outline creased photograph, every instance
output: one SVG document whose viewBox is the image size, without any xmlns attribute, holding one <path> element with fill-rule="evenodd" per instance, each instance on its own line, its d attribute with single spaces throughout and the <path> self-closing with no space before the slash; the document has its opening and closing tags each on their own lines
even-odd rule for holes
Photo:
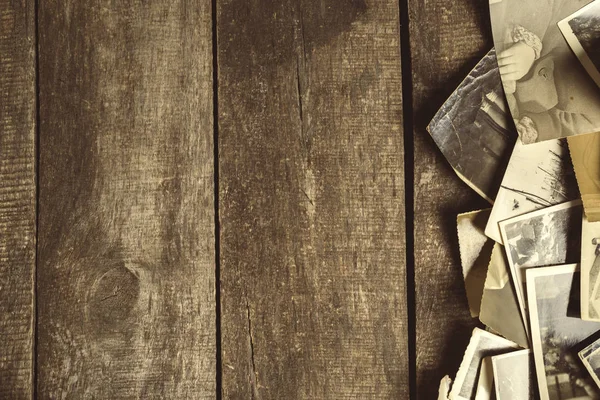
<svg viewBox="0 0 600 400">
<path fill-rule="evenodd" d="M 591 222 L 595 222 L 600 221 L 600 133 L 596 133 L 589 135 L 583 135 L 572 137 L 567 139 L 572 162 L 577 180 L 586 215 Z"/>
<path fill-rule="evenodd" d="M 496 61 L 495 51 L 492 49 L 475 67 L 445 102 L 429 124 L 427 130 L 444 156 L 460 178 L 475 191 L 491 203 L 495 198 L 509 157 L 517 135 L 514 125 L 506 104 Z"/>
<path fill-rule="evenodd" d="M 600 1 L 595 0 L 569 16 L 558 23 L 559 28 L 567 42 L 585 69 L 594 81 L 600 86 L 600 74 L 599 70 L 600 64 L 600 48 L 598 45 L 600 42 Z"/>
<path fill-rule="evenodd" d="M 532 340 L 537 380 L 541 400 L 598 399 L 600 392 L 589 376 L 577 354 L 579 343 L 600 330 L 600 323 L 581 320 L 577 315 L 572 316 L 569 311 L 570 305 L 579 303 L 579 291 L 577 287 L 580 279 L 577 263 L 550 267 L 535 268 L 527 270 L 528 292 Z"/>
<path fill-rule="evenodd" d="M 520 138 L 526 144 L 600 131 L 600 90 L 578 60 L 557 26 L 558 22 L 585 6 L 590 0 L 502 0 L 490 3 L 490 13 L 493 37 L 496 50 L 500 74 L 509 107 Z"/>
<path fill-rule="evenodd" d="M 580 261 L 582 210 L 581 201 L 575 200 L 519 216 L 503 222 L 500 225 L 509 267 L 514 282 L 521 311 L 525 321 L 527 316 L 526 279 L 526 270 L 530 268 L 562 264 L 576 263 Z"/>
<path fill-rule="evenodd" d="M 479 318 L 481 322 L 501 335 L 525 348 L 529 347 L 528 339 L 516 294 L 511 278 L 504 248 L 501 244 L 495 243 L 488 268 L 481 304 Z"/>
<path fill-rule="evenodd" d="M 518 345 L 508 340 L 478 328 L 474 328 L 469 344 L 464 355 L 452 387 L 449 398 L 451 400 L 471 400 L 475 397 L 480 374 L 482 360 L 486 357 L 502 354 L 518 349 Z"/>
<path fill-rule="evenodd" d="M 533 353 L 528 349 L 516 351 L 501 355 L 491 357 L 494 380 L 495 395 L 497 400 L 513 400 L 517 399 L 524 400 L 533 400 L 537 399 L 537 387 L 535 377 L 535 371 Z"/>
<path fill-rule="evenodd" d="M 579 352 L 579 357 L 583 364 L 586 369 L 600 390 L 600 339 L 595 340 L 595 341 Z"/>
<path fill-rule="evenodd" d="M 584 214 L 582 223 L 581 246 L 581 315 L 583 319 L 596 321 L 600 321 L 600 222 L 590 222 Z"/>
<path fill-rule="evenodd" d="M 501 221 L 539 209 L 579 198 L 575 176 L 569 155 L 567 144 L 565 140 L 555 140 L 526 146 L 519 139 L 515 145 L 485 231 L 487 236 L 498 242 L 503 243 L 498 225 Z"/>
<path fill-rule="evenodd" d="M 485 209 L 457 215 L 457 231 L 461 261 L 466 293 L 470 311 L 472 317 L 476 317 L 479 315 L 481 303 L 486 277 L 494 242 L 485 235 L 485 227 L 491 211 L 491 209 Z"/>
</svg>

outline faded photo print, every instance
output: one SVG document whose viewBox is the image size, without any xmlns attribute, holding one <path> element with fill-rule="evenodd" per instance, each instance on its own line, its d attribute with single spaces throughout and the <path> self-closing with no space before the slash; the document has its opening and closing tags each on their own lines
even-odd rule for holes
<svg viewBox="0 0 600 400">
<path fill-rule="evenodd" d="M 517 134 L 506 105 L 497 66 L 495 51 L 491 50 L 474 68 L 438 111 L 427 128 L 434 141 L 459 177 L 473 189 L 491 203 L 495 198 Z"/>
<path fill-rule="evenodd" d="M 600 323 L 585 321 L 578 318 L 569 316 L 567 311 L 570 304 L 578 302 L 579 290 L 573 290 L 573 285 L 578 283 L 580 277 L 575 264 L 571 265 L 530 269 L 527 273 L 533 348 L 541 400 L 597 399 L 600 392 L 588 374 L 577 354 L 579 343 L 600 330 Z"/>
<path fill-rule="evenodd" d="M 600 130 L 600 90 L 594 83 L 574 54 L 556 24 L 590 2 L 588 0 L 495 0 L 490 3 L 490 10 L 494 42 L 497 53 L 499 69 L 508 104 L 518 132 L 522 140 L 526 144 L 580 134 L 595 132 Z"/>
<path fill-rule="evenodd" d="M 588 73 L 597 84 L 600 85 L 600 76 L 599 72 L 600 62 L 600 1 L 596 0 L 589 4 L 558 23 L 559 27 L 569 45 Z"/>
</svg>

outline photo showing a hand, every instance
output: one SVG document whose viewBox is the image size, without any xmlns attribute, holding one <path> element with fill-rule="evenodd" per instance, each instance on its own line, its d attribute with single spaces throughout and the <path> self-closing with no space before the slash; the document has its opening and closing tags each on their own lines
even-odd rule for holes
<svg viewBox="0 0 600 400">
<path fill-rule="evenodd" d="M 504 81 L 517 81 L 526 75 L 531 68 L 535 59 L 535 51 L 529 46 L 523 42 L 518 42 L 509 48 L 501 52 L 498 56 L 499 71 Z"/>
</svg>

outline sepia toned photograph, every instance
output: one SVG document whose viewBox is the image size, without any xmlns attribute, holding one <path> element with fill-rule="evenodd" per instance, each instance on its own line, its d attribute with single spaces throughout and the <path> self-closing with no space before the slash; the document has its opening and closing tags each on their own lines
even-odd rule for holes
<svg viewBox="0 0 600 400">
<path fill-rule="evenodd" d="M 519 216 L 500 223 L 501 231 L 505 246 L 508 263 L 517 293 L 522 315 L 526 321 L 527 300 L 526 295 L 526 275 L 525 271 L 529 268 L 563 264 L 577 263 L 580 259 L 581 243 L 581 227 L 583 210 L 579 199 Z"/>
<path fill-rule="evenodd" d="M 579 352 L 579 357 L 587 371 L 594 381 L 600 389 L 600 339 L 598 339 L 585 348 Z"/>
<path fill-rule="evenodd" d="M 582 320 L 568 312 L 569 306 L 579 302 L 579 291 L 577 287 L 580 278 L 577 264 L 537 268 L 527 270 L 528 292 L 532 342 L 537 380 L 541 400 L 597 399 L 600 393 L 578 357 L 579 343 L 596 333 L 600 328 L 600 323 Z"/>
<path fill-rule="evenodd" d="M 505 353 L 518 349 L 518 345 L 506 339 L 478 328 L 474 328 L 470 341 L 464 355 L 452 387 L 449 397 L 450 400 L 470 400 L 475 397 L 481 369 L 482 360 L 487 357 Z"/>
<path fill-rule="evenodd" d="M 482 359 L 480 369 L 479 378 L 477 384 L 476 394 L 474 400 L 490 400 L 494 395 L 494 379 L 492 363 L 492 356 L 487 356 Z"/>
<path fill-rule="evenodd" d="M 490 3 L 490 13 L 493 37 L 497 54 L 499 70 L 508 104 L 519 135 L 524 144 L 533 143 L 576 135 L 600 131 L 600 90 L 574 54 L 557 26 L 558 22 L 585 6 L 590 0 L 550 0 L 542 4 L 537 0 L 502 0 Z"/>
<path fill-rule="evenodd" d="M 512 148 L 517 136 L 514 124 L 506 105 L 496 61 L 495 51 L 492 49 L 475 67 L 445 102 L 426 128 L 444 156 L 460 178 L 479 194 L 491 203 L 494 201 Z"/>
<path fill-rule="evenodd" d="M 568 144 L 571 157 L 586 215 L 591 222 L 595 222 L 600 221 L 600 132 L 588 135 L 582 135 L 568 138 Z"/>
<path fill-rule="evenodd" d="M 565 140 L 548 141 L 531 145 L 523 145 L 519 139 L 515 145 L 485 231 L 487 236 L 498 242 L 502 243 L 498 222 L 542 208 L 577 199 L 579 195 L 575 176 L 569 155 L 568 147 Z"/>
<path fill-rule="evenodd" d="M 470 311 L 472 317 L 476 317 L 479 315 L 482 297 L 489 263 L 494 243 L 485 234 L 484 230 L 491 211 L 491 209 L 486 209 L 457 215 L 457 231 L 462 269 L 466 293 Z"/>
<path fill-rule="evenodd" d="M 582 223 L 581 246 L 581 317 L 586 320 L 600 321 L 600 226 L 600 222 L 590 222 L 584 214 Z"/>
<path fill-rule="evenodd" d="M 516 294 L 510 275 L 508 264 L 503 246 L 495 242 L 488 269 L 482 297 L 479 318 L 481 322 L 501 335 L 525 348 L 529 347 L 528 339 Z"/>
<path fill-rule="evenodd" d="M 513 400 L 517 399 L 524 400 L 532 400 L 536 399 L 537 388 L 535 378 L 535 370 L 532 350 L 526 349 L 491 357 L 494 380 L 494 384 L 496 400 Z"/>
<path fill-rule="evenodd" d="M 595 0 L 558 23 L 559 28 L 567 42 L 585 69 L 594 81 L 600 86 L 600 74 L 599 70 L 600 64 L 600 1 Z"/>
</svg>

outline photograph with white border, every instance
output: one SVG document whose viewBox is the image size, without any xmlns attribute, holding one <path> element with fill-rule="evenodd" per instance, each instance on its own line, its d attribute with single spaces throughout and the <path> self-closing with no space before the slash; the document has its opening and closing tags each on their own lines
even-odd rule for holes
<svg viewBox="0 0 600 400">
<path fill-rule="evenodd" d="M 502 354 L 518 349 L 518 345 L 504 338 L 478 328 L 474 328 L 470 341 L 464 355 L 455 379 L 449 396 L 450 400 L 472 400 L 476 395 L 479 378 L 481 370 L 482 360 L 486 357 Z"/>
<path fill-rule="evenodd" d="M 536 210 L 579 198 L 579 192 L 566 140 L 556 140 L 525 146 L 521 141 L 517 140 L 490 215 L 485 231 L 486 235 L 497 242 L 502 243 L 501 235 L 498 224 L 504 220 Z"/>
<path fill-rule="evenodd" d="M 600 330 L 600 323 L 581 320 L 578 315 L 571 316 L 570 307 L 573 304 L 577 306 L 579 302 L 579 290 L 574 290 L 579 284 L 579 269 L 577 264 L 527 269 L 529 308 L 531 325 L 532 347 L 539 391 L 541 400 L 594 399 L 600 397 L 600 392 L 589 376 L 577 354 L 580 343 Z"/>
<path fill-rule="evenodd" d="M 526 269 L 562 264 L 576 263 L 580 262 L 581 240 L 581 227 L 583 208 L 580 200 L 575 200 L 554 206 L 542 209 L 501 222 L 500 226 L 510 271 L 512 276 L 524 321 L 528 331 L 527 319 Z"/>
</svg>

